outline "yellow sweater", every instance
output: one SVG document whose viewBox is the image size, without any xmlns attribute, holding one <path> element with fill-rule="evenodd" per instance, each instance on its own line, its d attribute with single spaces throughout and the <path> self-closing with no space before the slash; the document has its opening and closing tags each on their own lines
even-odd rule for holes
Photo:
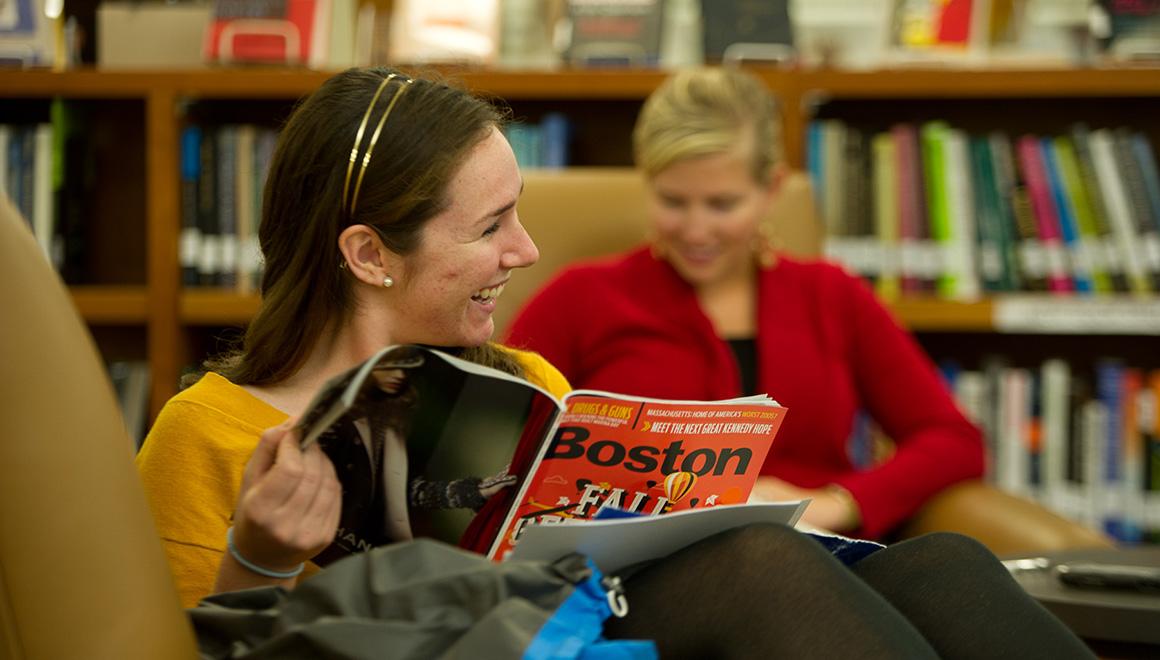
<svg viewBox="0 0 1160 660">
<path fill-rule="evenodd" d="M 197 383 L 174 397 L 163 408 L 135 460 L 184 606 L 191 607 L 211 592 L 226 542 L 226 536 L 240 487 L 242 472 L 263 430 L 283 423 L 288 416 L 215 373 L 209 373 Z M 561 373 L 537 354 L 513 351 L 526 371 L 529 380 L 559 397 L 571 389 Z M 309 562 L 303 575 L 308 577 L 319 569 Z"/>
</svg>

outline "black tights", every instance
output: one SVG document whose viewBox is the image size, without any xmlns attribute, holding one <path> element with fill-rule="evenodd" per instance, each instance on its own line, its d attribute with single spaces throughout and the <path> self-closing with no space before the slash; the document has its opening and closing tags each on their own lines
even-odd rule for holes
<svg viewBox="0 0 1160 660">
<path fill-rule="evenodd" d="M 604 627 L 609 638 L 655 639 L 662 658 L 1045 658 L 1095 658 L 1077 637 L 1022 590 L 993 555 L 974 539 L 943 532 L 905 541 L 877 552 L 848 568 L 812 539 L 783 525 L 755 525 L 708 538 L 645 568 L 628 579 L 625 588 L 631 612 L 623 619 L 610 619 Z"/>
</svg>

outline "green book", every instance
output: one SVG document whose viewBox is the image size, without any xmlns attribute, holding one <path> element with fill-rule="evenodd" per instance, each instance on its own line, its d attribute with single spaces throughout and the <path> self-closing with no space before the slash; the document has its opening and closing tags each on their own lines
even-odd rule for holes
<svg viewBox="0 0 1160 660">
<path fill-rule="evenodd" d="M 1080 249 L 1087 253 L 1090 266 L 1093 291 L 1097 293 L 1110 293 L 1113 288 L 1107 272 L 1100 243 L 1101 239 L 1094 215 L 1091 198 L 1082 178 L 1078 158 L 1071 138 L 1064 136 L 1057 136 L 1052 140 L 1064 194 L 1070 200 L 1074 213 L 1079 235 Z"/>
<path fill-rule="evenodd" d="M 922 124 L 920 131 L 920 139 L 922 155 L 924 184 L 927 192 L 926 196 L 931 238 L 945 250 L 954 239 L 948 208 L 948 191 L 946 177 L 946 157 L 945 142 L 948 125 L 942 121 L 932 121 Z M 947 270 L 944 262 L 936 283 L 936 290 L 942 297 L 953 297 L 957 287 L 955 275 Z"/>
</svg>

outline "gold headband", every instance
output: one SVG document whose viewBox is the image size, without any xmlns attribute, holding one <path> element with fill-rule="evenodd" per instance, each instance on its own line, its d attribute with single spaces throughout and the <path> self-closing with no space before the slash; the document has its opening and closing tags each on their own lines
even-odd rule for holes
<svg viewBox="0 0 1160 660">
<path fill-rule="evenodd" d="M 379 120 L 370 142 L 363 156 L 360 170 L 353 193 L 350 197 L 349 214 L 352 218 L 356 209 L 360 189 L 375 146 L 387 118 L 401 95 L 413 80 L 391 72 L 380 84 L 371 100 L 359 126 L 350 156 L 344 184 L 343 197 L 343 209 L 347 208 L 347 200 L 354 166 L 358 159 L 358 151 L 361 144 L 372 112 L 383 92 L 392 79 L 399 78 L 402 83 L 397 89 Z"/>
</svg>

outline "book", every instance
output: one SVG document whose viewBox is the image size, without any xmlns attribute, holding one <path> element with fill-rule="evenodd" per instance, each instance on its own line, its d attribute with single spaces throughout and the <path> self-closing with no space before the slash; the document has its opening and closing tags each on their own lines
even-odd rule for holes
<svg viewBox="0 0 1160 660">
<path fill-rule="evenodd" d="M 48 4 L 45 0 L 6 0 L 0 3 L 0 65 L 6 66 L 35 67 L 54 66 L 57 60 L 56 54 L 57 48 L 56 36 L 59 20 L 59 9 L 54 17 L 50 15 Z"/>
<path fill-rule="evenodd" d="M 249 63 L 284 64 L 324 68 L 329 54 L 330 21 L 331 5 L 328 0 L 215 0 L 212 19 L 206 28 L 204 55 L 206 61 L 223 64 Z"/>
<path fill-rule="evenodd" d="M 334 465 L 343 488 L 343 508 L 336 540 L 313 560 L 320 565 L 380 545 L 421 536 L 433 537 L 498 559 L 505 558 L 530 526 L 588 519 L 613 509 L 651 515 L 745 503 L 787 410 L 765 395 L 715 402 L 663 401 L 578 389 L 559 400 L 530 382 L 426 347 L 392 345 L 324 385 L 298 421 L 303 447 L 318 443 Z"/>
<path fill-rule="evenodd" d="M 655 66 L 659 60 L 661 36 L 662 4 L 659 0 L 638 0 L 631 2 L 620 2 L 613 0 L 566 0 L 566 24 L 570 26 L 570 37 L 566 58 L 574 66 L 594 65 Z"/>
<path fill-rule="evenodd" d="M 181 184 L 180 188 L 181 208 L 181 232 L 179 236 L 179 258 L 182 274 L 182 284 L 186 286 L 195 286 L 199 284 L 198 264 L 200 255 L 199 202 L 198 198 L 199 182 L 201 175 L 201 150 L 202 132 L 200 126 L 192 125 L 183 129 L 180 140 L 180 158 Z"/>
<path fill-rule="evenodd" d="M 782 0 L 767 2 L 751 0 L 720 0 L 702 4 L 703 41 L 703 52 L 707 61 L 716 62 L 722 60 L 730 47 L 735 45 L 778 44 L 789 46 L 794 45 L 793 26 L 789 14 L 789 2 Z"/>
<path fill-rule="evenodd" d="M 498 0 L 446 0 L 439 2 L 408 0 L 397 0 L 392 4 L 390 24 L 389 61 L 399 63 L 421 64 L 450 63 L 484 65 L 495 63 L 499 55 L 500 19 L 500 4 Z"/>
</svg>

